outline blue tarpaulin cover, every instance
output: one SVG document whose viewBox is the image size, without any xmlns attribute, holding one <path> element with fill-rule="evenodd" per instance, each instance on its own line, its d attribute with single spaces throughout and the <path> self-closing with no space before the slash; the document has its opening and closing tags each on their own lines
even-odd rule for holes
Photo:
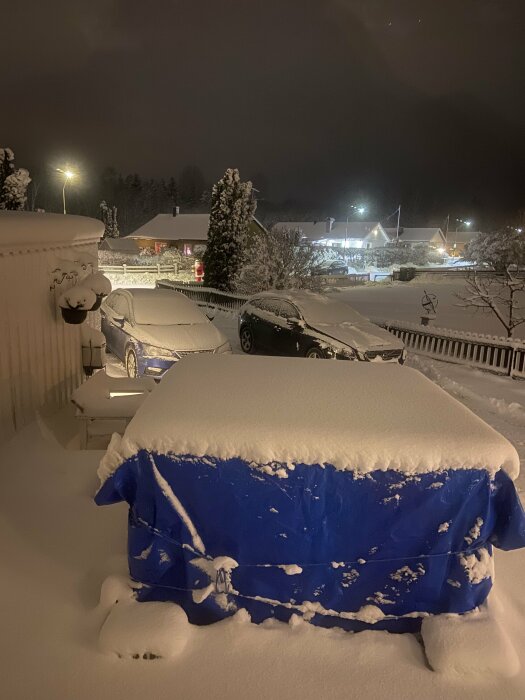
<svg viewBox="0 0 525 700">
<path fill-rule="evenodd" d="M 525 517 L 512 480 L 519 472 L 519 458 L 512 444 L 420 373 L 396 364 L 332 361 L 312 363 L 307 359 L 225 356 L 188 357 L 171 369 L 137 412 L 122 438 L 115 436 L 98 470 L 102 485 L 96 499 L 98 504 L 129 502 L 129 566 L 139 600 L 172 600 L 184 607 L 191 622 L 207 625 L 244 607 L 256 623 L 272 616 L 286 621 L 294 613 L 320 625 L 359 629 L 369 626 L 401 631 L 418 628 L 423 614 L 468 612 L 484 601 L 492 585 L 492 546 L 508 549 L 525 546 Z"/>
<path fill-rule="evenodd" d="M 337 470 L 329 465 L 272 465 L 272 470 L 237 459 L 160 454 L 142 450 L 128 459 L 105 481 L 95 499 L 99 505 L 125 501 L 129 502 L 129 566 L 132 578 L 140 585 L 137 592 L 139 601 L 168 600 L 181 604 L 193 624 L 209 624 L 244 608 L 256 623 L 272 616 L 286 621 L 293 613 L 304 616 L 315 624 L 357 630 L 369 627 L 394 631 L 417 630 L 423 613 L 464 613 L 483 603 L 492 585 L 492 545 L 506 550 L 525 546 L 525 517 L 513 483 L 504 470 L 493 474 L 483 469 L 456 469 L 408 475 L 398 471 L 377 470 L 366 473 Z"/>
</svg>

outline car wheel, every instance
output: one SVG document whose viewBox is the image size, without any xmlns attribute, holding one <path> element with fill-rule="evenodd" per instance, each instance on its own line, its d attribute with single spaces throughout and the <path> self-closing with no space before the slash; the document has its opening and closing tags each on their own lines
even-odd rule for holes
<svg viewBox="0 0 525 700">
<path fill-rule="evenodd" d="M 246 353 L 251 353 L 255 352 L 255 346 L 254 341 L 253 334 L 251 330 L 248 326 L 244 326 L 241 330 L 240 335 L 240 341 L 241 349 Z"/>
<path fill-rule="evenodd" d="M 133 378 L 138 377 L 138 363 L 136 354 L 133 348 L 129 348 L 126 354 L 126 359 L 125 364 L 128 377 Z"/>
<path fill-rule="evenodd" d="M 325 359 L 325 357 L 322 351 L 319 347 L 315 346 L 311 346 L 306 352 L 305 356 L 306 358 L 315 359 Z"/>
</svg>

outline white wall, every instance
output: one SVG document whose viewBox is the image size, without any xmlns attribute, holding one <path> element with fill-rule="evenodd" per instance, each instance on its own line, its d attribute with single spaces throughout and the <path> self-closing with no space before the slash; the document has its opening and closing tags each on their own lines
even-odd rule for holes
<svg viewBox="0 0 525 700">
<path fill-rule="evenodd" d="M 82 253 L 88 253 L 97 259 L 97 243 L 102 232 L 100 222 L 79 217 L 61 216 L 59 221 L 48 218 L 60 215 L 44 214 L 32 215 L 22 212 L 1 212 L 0 217 L 0 441 L 7 439 L 16 431 L 35 418 L 36 411 L 41 408 L 59 407 L 67 402 L 72 391 L 82 380 L 80 326 L 66 325 L 56 304 L 57 296 L 73 282 L 65 280 L 54 292 L 50 288 L 53 282 L 52 272 L 64 260 L 74 261 Z M 78 219 L 83 219 L 79 232 Z M 86 226 L 86 221 L 92 221 L 92 226 Z M 14 219 L 15 214 L 22 218 Z"/>
</svg>

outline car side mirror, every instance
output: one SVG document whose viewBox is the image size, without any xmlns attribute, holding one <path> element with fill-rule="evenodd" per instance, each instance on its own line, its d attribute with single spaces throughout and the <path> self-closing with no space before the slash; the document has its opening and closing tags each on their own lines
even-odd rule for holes
<svg viewBox="0 0 525 700">
<path fill-rule="evenodd" d="M 298 329 L 303 329 L 305 326 L 305 322 L 301 319 L 293 319 L 292 322 L 293 326 Z"/>
<path fill-rule="evenodd" d="M 113 318 L 113 322 L 114 320 L 115 324 L 122 328 L 124 324 L 125 320 L 124 316 L 114 315 Z"/>
</svg>

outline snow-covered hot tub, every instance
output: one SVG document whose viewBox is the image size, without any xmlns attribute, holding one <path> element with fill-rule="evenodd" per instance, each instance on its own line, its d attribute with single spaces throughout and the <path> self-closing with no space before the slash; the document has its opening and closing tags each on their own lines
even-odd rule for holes
<svg viewBox="0 0 525 700">
<path fill-rule="evenodd" d="M 270 617 L 287 620 L 294 612 L 319 625 L 359 629 L 370 627 L 400 631 L 417 629 L 426 614 L 470 612 L 484 601 L 492 586 L 492 546 L 509 549 L 525 546 L 525 517 L 513 484 L 519 468 L 518 456 L 512 444 L 416 370 L 403 367 L 282 358 L 202 355 L 181 360 L 143 404 L 121 438 L 115 435 L 98 471 L 102 484 L 96 498 L 98 504 L 129 502 L 129 565 L 139 601 L 168 600 L 182 605 L 192 623 L 207 625 L 245 607 L 255 623 Z"/>
</svg>

